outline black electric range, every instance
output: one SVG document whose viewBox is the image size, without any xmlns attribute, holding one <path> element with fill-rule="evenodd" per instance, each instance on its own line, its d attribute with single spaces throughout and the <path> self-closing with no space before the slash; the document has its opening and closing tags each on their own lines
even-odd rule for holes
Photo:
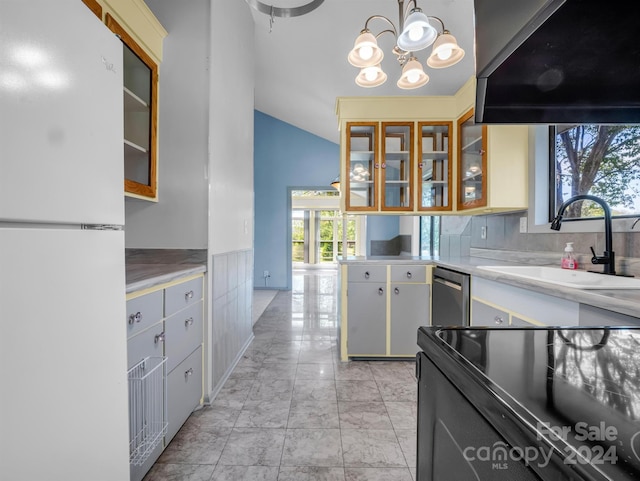
<svg viewBox="0 0 640 481">
<path fill-rule="evenodd" d="M 418 481 L 479 480 L 640 480 L 640 328 L 422 328 L 418 330 L 418 343 L 422 350 L 418 355 Z"/>
</svg>

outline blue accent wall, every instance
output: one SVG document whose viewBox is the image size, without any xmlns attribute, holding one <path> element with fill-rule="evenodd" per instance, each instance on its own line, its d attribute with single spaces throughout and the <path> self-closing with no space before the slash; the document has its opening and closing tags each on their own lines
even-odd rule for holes
<svg viewBox="0 0 640 481">
<path fill-rule="evenodd" d="M 289 242 L 291 229 L 290 210 L 290 191 L 296 189 L 327 189 L 339 173 L 339 145 L 322 138 L 256 110 L 254 114 L 254 177 L 255 209 L 254 244 L 254 286 L 258 288 L 291 289 L 291 247 Z M 269 270 L 271 276 L 266 283 L 263 274 L 265 270 Z"/>
</svg>

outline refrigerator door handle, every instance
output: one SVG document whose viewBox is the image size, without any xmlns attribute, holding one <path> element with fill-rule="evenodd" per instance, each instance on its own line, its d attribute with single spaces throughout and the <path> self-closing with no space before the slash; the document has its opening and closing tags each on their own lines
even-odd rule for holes
<svg viewBox="0 0 640 481">
<path fill-rule="evenodd" d="M 105 231 L 103 230 L 115 231 L 119 231 L 123 230 L 123 226 L 122 225 L 112 224 L 82 224 L 81 227 L 84 230 L 98 230 Z"/>
</svg>

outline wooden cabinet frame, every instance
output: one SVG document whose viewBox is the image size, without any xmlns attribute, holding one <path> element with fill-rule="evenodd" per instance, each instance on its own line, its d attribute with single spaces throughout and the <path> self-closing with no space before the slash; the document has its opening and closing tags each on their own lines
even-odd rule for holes
<svg viewBox="0 0 640 481">
<path fill-rule="evenodd" d="M 417 178 L 416 176 L 417 188 L 417 210 L 425 212 L 440 212 L 453 210 L 453 204 L 452 199 L 454 187 L 452 182 L 453 176 L 453 122 L 441 121 L 425 121 L 423 122 L 418 122 L 418 131 L 416 138 L 418 145 Z M 423 140 L 426 137 L 422 135 L 422 129 L 429 126 L 438 127 L 446 127 L 448 130 L 447 140 L 448 166 L 446 178 L 434 179 L 439 181 L 446 182 L 447 190 L 447 195 L 446 206 L 422 207 L 422 201 L 424 184 L 423 181 L 423 165 L 424 161 Z M 438 177 L 444 177 L 443 174 Z"/>
<path fill-rule="evenodd" d="M 157 104 L 158 94 L 158 66 L 153 60 L 135 41 L 127 32 L 126 30 L 117 23 L 109 13 L 106 13 L 105 22 L 108 28 L 116 34 L 122 41 L 151 71 L 150 100 L 149 105 L 150 113 L 149 138 L 148 155 L 149 159 L 148 172 L 148 184 L 142 183 L 129 179 L 124 179 L 124 188 L 126 193 L 153 199 L 157 198 L 157 122 L 158 108 Z"/>
<path fill-rule="evenodd" d="M 465 201 L 464 197 L 465 193 L 464 183 L 463 154 L 463 149 L 465 148 L 463 136 L 463 124 L 474 117 L 474 109 L 469 109 L 458 121 L 458 150 L 457 173 L 457 210 L 462 211 L 469 209 L 486 206 L 488 201 L 488 189 L 487 180 L 488 176 L 487 151 L 488 140 L 487 133 L 487 126 L 482 124 L 481 131 L 481 147 L 479 153 L 481 168 L 481 181 L 482 197 L 471 201 Z"/>
<path fill-rule="evenodd" d="M 378 149 L 380 130 L 377 122 L 351 122 L 347 124 L 346 141 L 346 147 L 343 178 L 344 191 L 346 211 L 378 211 L 379 183 L 378 179 L 380 167 L 379 148 Z M 373 152 L 373 162 L 374 166 L 371 170 L 370 175 L 370 186 L 368 189 L 368 196 L 372 201 L 370 205 L 364 206 L 351 205 L 351 179 L 350 174 L 351 170 L 350 166 L 351 160 L 351 138 L 368 138 L 369 142 L 369 151 Z M 371 127 L 373 130 L 373 134 L 359 133 L 351 133 L 351 127 Z"/>
</svg>

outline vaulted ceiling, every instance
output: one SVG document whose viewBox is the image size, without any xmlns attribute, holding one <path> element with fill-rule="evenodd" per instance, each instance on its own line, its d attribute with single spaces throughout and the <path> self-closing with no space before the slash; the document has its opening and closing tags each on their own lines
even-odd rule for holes
<svg viewBox="0 0 640 481">
<path fill-rule="evenodd" d="M 417 0 L 418 6 L 429 16 L 439 17 L 467 54 L 460 63 L 445 69 L 432 69 L 423 65 L 432 48 L 415 53 L 431 79 L 428 84 L 415 90 L 401 90 L 395 84 L 402 70 L 392 52 L 394 37 L 388 33 L 379 37 L 378 42 L 385 52 L 381 68 L 389 75 L 386 83 L 378 87 L 367 89 L 357 86 L 354 81 L 358 70 L 347 62 L 347 56 L 367 18 L 373 15 L 384 15 L 398 25 L 399 12 L 397 0 L 325 0 L 318 8 L 306 15 L 289 18 L 276 17 L 270 26 L 270 16 L 251 8 L 255 23 L 256 66 L 255 109 L 336 143 L 339 139 L 335 109 L 336 98 L 343 96 L 414 96 L 453 95 L 474 73 L 474 43 L 473 0 Z M 311 0 L 275 0 L 274 7 L 293 8 L 306 4 Z M 368 24 L 375 35 L 389 26 L 384 21 L 377 19 Z M 433 23 L 439 31 L 439 23 Z"/>
</svg>

